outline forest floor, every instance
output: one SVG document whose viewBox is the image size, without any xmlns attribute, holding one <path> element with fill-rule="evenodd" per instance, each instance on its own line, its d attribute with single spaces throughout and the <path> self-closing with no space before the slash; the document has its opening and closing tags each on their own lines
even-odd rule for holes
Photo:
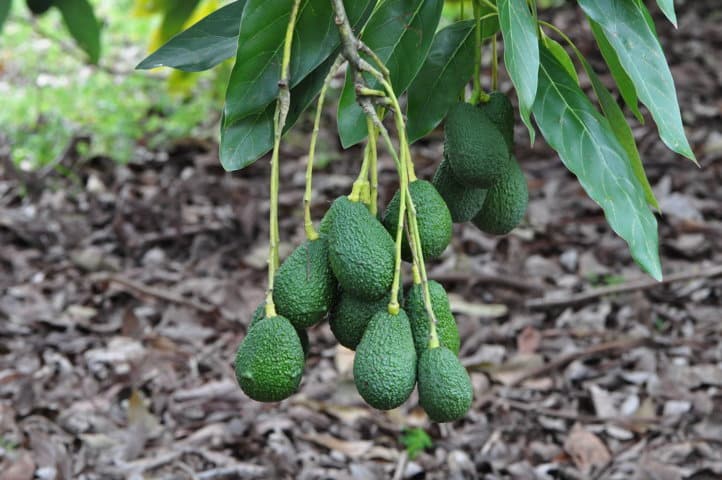
<svg viewBox="0 0 722 480">
<path fill-rule="evenodd" d="M 659 19 L 659 30 L 672 66 L 686 125 L 701 168 L 671 153 L 658 140 L 652 121 L 633 129 L 663 212 L 658 218 L 665 282 L 653 282 L 632 262 L 625 243 L 611 232 L 601 212 L 540 139 L 531 149 L 522 126 L 517 126 L 517 154 L 529 182 L 530 202 L 526 222 L 506 238 L 490 238 L 469 225 L 456 225 L 452 246 L 430 266 L 430 275 L 447 287 L 463 339 L 460 357 L 471 373 L 476 396 L 469 415 L 454 424 L 431 424 L 413 398 L 397 410 L 379 413 L 363 404 L 351 379 L 352 352 L 337 346 L 326 322 L 310 329 L 311 350 L 300 392 L 278 405 L 252 402 L 236 386 L 232 368 L 234 352 L 264 291 L 268 220 L 267 161 L 260 161 L 240 173 L 228 174 L 220 169 L 215 146 L 192 140 L 122 167 L 103 157 L 78 163 L 71 148 L 61 162 L 73 174 L 61 177 L 53 169 L 28 174 L 0 165 L 0 479 L 217 479 L 252 478 L 349 479 L 407 478 L 450 479 L 722 479 L 722 56 L 722 13 L 714 0 L 679 2 L 679 30 Z M 281 209 L 282 252 L 303 240 L 301 205 L 308 121 L 298 126 L 283 147 Z M 340 151 L 334 132 L 323 131 L 320 148 L 329 163 L 314 176 L 313 214 L 317 220 L 335 197 L 348 192 L 361 150 Z M 442 154 L 441 131 L 412 149 L 421 177 L 429 178 Z M 584 52 L 593 48 L 576 8 L 547 11 L 560 27 L 569 29 Z M 381 157 L 382 201 L 388 201 L 395 187 L 392 161 Z M 420 427 L 432 442 L 421 452 L 425 439 Z M 333 124 L 332 109 L 324 121 Z"/>
</svg>

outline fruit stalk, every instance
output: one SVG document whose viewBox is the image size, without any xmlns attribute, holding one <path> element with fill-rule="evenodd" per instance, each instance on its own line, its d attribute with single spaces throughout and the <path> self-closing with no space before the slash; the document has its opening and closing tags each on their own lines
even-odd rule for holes
<svg viewBox="0 0 722 480">
<path fill-rule="evenodd" d="M 285 36 L 280 78 L 278 83 L 279 91 L 274 116 L 274 142 L 271 160 L 270 193 L 269 226 L 268 286 L 266 296 L 266 317 L 272 317 L 276 316 L 275 306 L 273 302 L 273 288 L 275 273 L 280 263 L 278 250 L 279 240 L 278 213 L 279 165 L 280 142 L 290 104 L 289 71 L 292 39 L 300 3 L 300 0 L 294 0 Z"/>
<path fill-rule="evenodd" d="M 369 160 L 370 180 L 370 211 L 372 215 L 376 216 L 378 209 L 378 177 L 377 154 L 377 138 L 378 132 L 371 118 L 367 117 L 368 141 L 367 147 L 369 150 L 370 156 Z"/>
<path fill-rule="evenodd" d="M 303 200 L 304 206 L 304 227 L 306 236 L 308 240 L 314 240 L 318 238 L 318 233 L 314 227 L 311 216 L 310 208 L 312 197 L 312 179 L 315 155 L 315 150 L 318 136 L 320 129 L 320 123 L 326 94 L 329 86 L 337 70 L 342 62 L 342 57 L 338 56 L 325 79 L 318 98 L 314 120 L 313 130 L 310 141 L 306 172 L 305 173 L 305 188 Z"/>
<path fill-rule="evenodd" d="M 475 21 L 475 38 L 474 65 L 473 86 L 470 103 L 475 104 L 480 101 L 484 102 L 488 101 L 488 95 L 482 90 L 480 82 L 481 72 L 482 35 L 481 28 L 481 5 L 480 0 L 473 0 L 473 10 Z"/>
</svg>

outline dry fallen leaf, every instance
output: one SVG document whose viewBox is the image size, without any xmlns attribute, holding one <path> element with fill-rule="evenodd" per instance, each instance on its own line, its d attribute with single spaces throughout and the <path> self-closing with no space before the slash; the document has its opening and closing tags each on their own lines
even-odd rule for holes
<svg viewBox="0 0 722 480">
<path fill-rule="evenodd" d="M 373 445 L 373 441 L 363 441 L 359 440 L 353 441 L 342 440 L 327 434 L 311 433 L 300 435 L 300 438 L 320 445 L 332 450 L 340 452 L 352 458 L 359 458 L 369 451 Z"/>
<path fill-rule="evenodd" d="M 541 340 L 541 334 L 538 330 L 531 326 L 526 326 L 517 337 L 517 349 L 519 353 L 526 354 L 534 353 L 539 347 Z"/>
<path fill-rule="evenodd" d="M 572 458 L 575 464 L 580 471 L 585 474 L 589 474 L 594 469 L 598 469 L 604 466 L 611 460 L 611 456 L 606 446 L 598 436 L 584 429 L 581 425 L 577 423 L 573 427 L 564 444 L 564 448 Z"/>
<path fill-rule="evenodd" d="M 36 466 L 30 453 L 26 450 L 22 450 L 13 456 L 14 458 L 5 462 L 0 463 L 0 467 L 2 470 L 0 473 L 0 480 L 32 480 L 34 477 Z"/>
</svg>

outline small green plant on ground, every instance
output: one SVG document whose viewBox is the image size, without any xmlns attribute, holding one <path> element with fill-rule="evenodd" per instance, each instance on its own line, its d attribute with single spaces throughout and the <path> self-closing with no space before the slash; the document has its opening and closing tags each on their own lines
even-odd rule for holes
<svg viewBox="0 0 722 480">
<path fill-rule="evenodd" d="M 368 404 L 383 411 L 403 404 L 418 384 L 419 402 L 432 420 L 444 423 L 462 418 L 471 406 L 473 393 L 469 377 L 458 358 L 459 336 L 443 287 L 428 280 L 424 260 L 439 255 L 450 242 L 452 222 L 470 221 L 487 234 L 506 235 L 522 221 L 528 201 L 526 178 L 514 155 L 514 110 L 508 97 L 498 91 L 499 43 L 503 41 L 503 61 L 516 91 L 520 117 L 533 142 L 538 131 L 604 212 L 611 227 L 628 243 L 633 259 L 654 278 L 661 279 L 656 220 L 652 210 L 658 208 L 623 110 L 573 42 L 556 26 L 538 18 L 536 2 L 520 0 L 474 0 L 455 2 L 461 19 L 439 29 L 444 0 L 235 0 L 178 35 L 139 64 L 139 68 L 167 66 L 191 72 L 210 68 L 227 58 L 236 57 L 228 83 L 221 127 L 220 161 L 227 170 L 241 170 L 271 150 L 268 283 L 263 319 L 255 320 L 238 349 L 235 365 L 238 384 L 252 399 L 275 402 L 292 394 L 300 384 L 305 352 L 298 332 L 320 321 L 330 311 L 332 329 L 343 344 L 356 349 L 353 372 L 357 390 Z M 650 15 L 641 0 L 578 0 L 629 112 L 640 119 L 639 102 L 648 108 L 664 143 L 678 153 L 695 161 L 683 130 L 674 86 Z M 340 67 L 345 69 L 345 83 L 339 99 L 338 132 L 344 148 L 365 142 L 360 168 L 349 194 L 336 200 L 316 228 L 310 214 L 312 174 L 321 111 L 330 81 Z M 283 133 L 315 102 L 316 112 L 309 149 L 304 200 L 304 226 L 307 239 L 282 265 L 279 260 L 278 206 L 280 147 Z M 409 145 L 444 122 L 444 156 L 431 183 L 416 176 Z M 377 144 L 381 143 L 394 160 L 400 187 L 384 213 L 378 207 Z M 484 47 L 491 52 L 490 93 L 481 89 L 481 58 Z M 579 86 L 577 67 L 587 72 L 600 108 L 596 107 Z M 414 285 L 405 295 L 401 288 L 402 259 L 410 262 Z M 659 0 L 659 5 L 672 22 L 676 21 L 671 0 Z M 394 126 L 396 142 L 383 120 L 387 115 Z M 405 110 L 398 100 L 407 94 Z"/>
</svg>

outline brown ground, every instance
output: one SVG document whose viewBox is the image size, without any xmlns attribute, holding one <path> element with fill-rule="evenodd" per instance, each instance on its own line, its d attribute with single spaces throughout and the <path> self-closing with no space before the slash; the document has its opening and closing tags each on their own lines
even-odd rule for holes
<svg viewBox="0 0 722 480">
<path fill-rule="evenodd" d="M 507 238 L 491 238 L 466 225 L 456 227 L 453 245 L 429 270 L 450 292 L 463 340 L 461 357 L 471 371 L 476 392 L 474 406 L 465 419 L 450 425 L 430 424 L 413 398 L 397 411 L 382 413 L 366 407 L 352 386 L 349 351 L 337 348 L 326 323 L 311 329 L 311 353 L 300 393 L 278 405 L 252 402 L 236 387 L 231 366 L 234 351 L 264 290 L 267 223 L 266 160 L 238 174 L 225 174 L 218 166 L 214 148 L 190 141 L 154 158 L 121 167 L 103 158 L 75 165 L 76 179 L 50 175 L 20 180 L 6 165 L 0 185 L 0 480 L 49 479 L 142 479 L 324 478 L 545 479 L 722 479 L 722 190 L 722 15 L 714 0 L 680 4 L 680 30 L 658 24 L 678 85 L 685 120 L 702 169 L 664 149 L 651 122 L 634 130 L 665 216 L 660 217 L 661 253 L 668 283 L 653 285 L 631 261 L 624 242 L 612 234 L 599 210 L 541 141 L 530 151 L 519 127 L 518 154 L 529 181 L 531 200 L 526 223 Z M 285 252 L 302 240 L 300 209 L 307 124 L 290 136 L 283 151 L 281 228 Z M 321 153 L 333 161 L 316 175 L 314 213 L 318 219 L 332 198 L 348 191 L 361 151 L 339 152 L 333 132 L 322 135 Z M 411 460 L 400 441 L 403 427 L 423 427 L 434 444 Z M 421 174 L 428 178 L 440 156 L 439 135 L 414 149 Z M 578 11 L 568 8 L 551 13 L 559 24 L 569 27 L 584 51 L 592 48 L 588 32 L 580 32 Z M 393 165 L 383 158 L 384 201 L 393 193 Z"/>
</svg>

